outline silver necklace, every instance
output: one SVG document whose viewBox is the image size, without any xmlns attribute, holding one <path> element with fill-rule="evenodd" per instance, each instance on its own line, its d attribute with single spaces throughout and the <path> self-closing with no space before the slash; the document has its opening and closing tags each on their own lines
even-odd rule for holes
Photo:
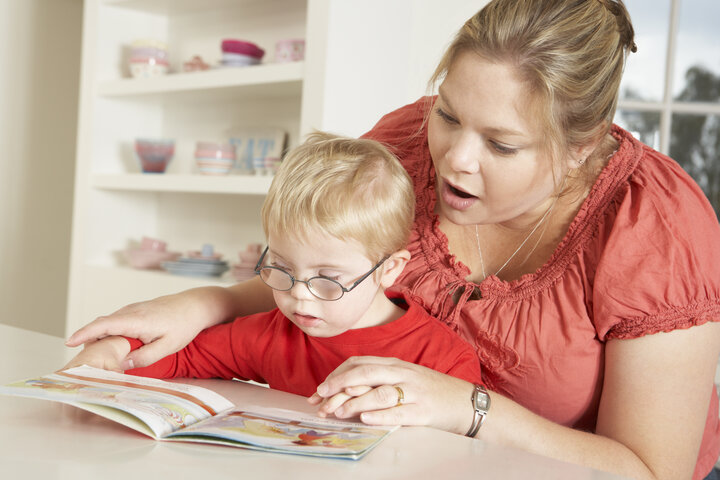
<svg viewBox="0 0 720 480">
<path fill-rule="evenodd" d="M 496 276 L 504 269 L 517 254 L 547 218 L 553 209 L 560 195 L 557 195 L 550 206 L 534 226 L 530 232 L 522 242 L 497 271 L 492 275 Z M 475 233 L 477 249 L 480 261 L 483 279 L 487 278 L 480 243 L 478 226 L 476 223 L 475 228 Z M 561 188 L 561 192 L 565 183 L 565 179 Z"/>
</svg>

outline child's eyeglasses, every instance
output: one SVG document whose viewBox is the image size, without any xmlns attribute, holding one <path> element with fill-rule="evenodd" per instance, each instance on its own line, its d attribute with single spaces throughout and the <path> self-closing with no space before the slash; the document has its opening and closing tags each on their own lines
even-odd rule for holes
<svg viewBox="0 0 720 480">
<path fill-rule="evenodd" d="M 298 280 L 286 271 L 278 267 L 270 266 L 261 266 L 269 247 L 266 247 L 261 256 L 255 268 L 255 274 L 260 276 L 263 282 L 274 290 L 283 291 L 290 291 L 296 283 L 304 283 L 308 289 L 316 298 L 327 301 L 333 301 L 338 300 L 346 293 L 352 290 L 368 277 L 387 260 L 389 256 L 385 257 L 380 261 L 370 270 L 353 283 L 348 289 L 335 280 L 321 276 L 312 277 L 307 280 Z"/>
</svg>

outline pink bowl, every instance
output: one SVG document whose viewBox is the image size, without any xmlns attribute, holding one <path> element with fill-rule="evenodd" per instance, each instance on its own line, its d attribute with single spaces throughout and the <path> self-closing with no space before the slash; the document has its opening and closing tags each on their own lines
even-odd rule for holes
<svg viewBox="0 0 720 480">
<path fill-rule="evenodd" d="M 177 260 L 182 254 L 178 252 L 161 251 L 138 248 L 129 248 L 123 252 L 128 263 L 131 267 L 139 269 L 160 269 L 163 262 Z"/>
<path fill-rule="evenodd" d="M 255 44 L 251 42 L 234 39 L 224 39 L 221 44 L 221 48 L 223 52 L 227 52 L 246 55 L 256 58 L 261 59 L 265 52 Z"/>
<path fill-rule="evenodd" d="M 135 152 L 140 162 L 142 171 L 146 173 L 163 173 L 174 154 L 174 140 L 163 140 L 141 139 L 136 139 L 135 144 Z"/>
<path fill-rule="evenodd" d="M 275 62 L 282 63 L 300 61 L 304 59 L 305 47 L 305 39 L 285 39 L 277 42 L 275 46 Z"/>
</svg>

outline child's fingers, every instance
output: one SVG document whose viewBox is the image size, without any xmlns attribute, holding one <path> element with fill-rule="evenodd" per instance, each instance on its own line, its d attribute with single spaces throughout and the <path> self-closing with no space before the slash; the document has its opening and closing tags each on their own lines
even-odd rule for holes
<svg viewBox="0 0 720 480">
<path fill-rule="evenodd" d="M 325 416 L 333 414 L 338 408 L 342 406 L 345 402 L 353 397 L 342 392 L 325 399 L 324 403 L 319 407 L 318 414 L 321 416 Z"/>
<path fill-rule="evenodd" d="M 360 396 L 365 394 L 371 390 L 372 390 L 372 387 L 368 386 L 350 386 L 352 387 L 348 387 L 343 391 L 347 394 L 354 397 Z"/>
</svg>

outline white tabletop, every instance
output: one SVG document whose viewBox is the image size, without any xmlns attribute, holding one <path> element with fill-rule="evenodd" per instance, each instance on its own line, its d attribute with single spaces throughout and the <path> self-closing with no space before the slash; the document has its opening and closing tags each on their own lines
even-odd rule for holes
<svg viewBox="0 0 720 480">
<path fill-rule="evenodd" d="M 203 480 L 247 478 L 310 479 L 327 478 L 372 480 L 376 479 L 463 478 L 499 479 L 610 480 L 618 477 L 609 474 L 429 428 L 404 427 L 394 432 L 364 458 L 358 461 L 324 459 L 250 451 L 237 448 L 206 445 L 158 442 L 108 420 L 72 407 L 46 401 L 0 395 L 0 477 L 11 479 L 84 479 L 191 478 Z M 62 339 L 0 324 L 0 384 L 58 370 L 74 352 L 64 346 Z M 183 379 L 185 383 L 196 383 L 215 390 L 233 401 L 301 410 L 312 411 L 303 397 L 239 382 Z"/>
</svg>

